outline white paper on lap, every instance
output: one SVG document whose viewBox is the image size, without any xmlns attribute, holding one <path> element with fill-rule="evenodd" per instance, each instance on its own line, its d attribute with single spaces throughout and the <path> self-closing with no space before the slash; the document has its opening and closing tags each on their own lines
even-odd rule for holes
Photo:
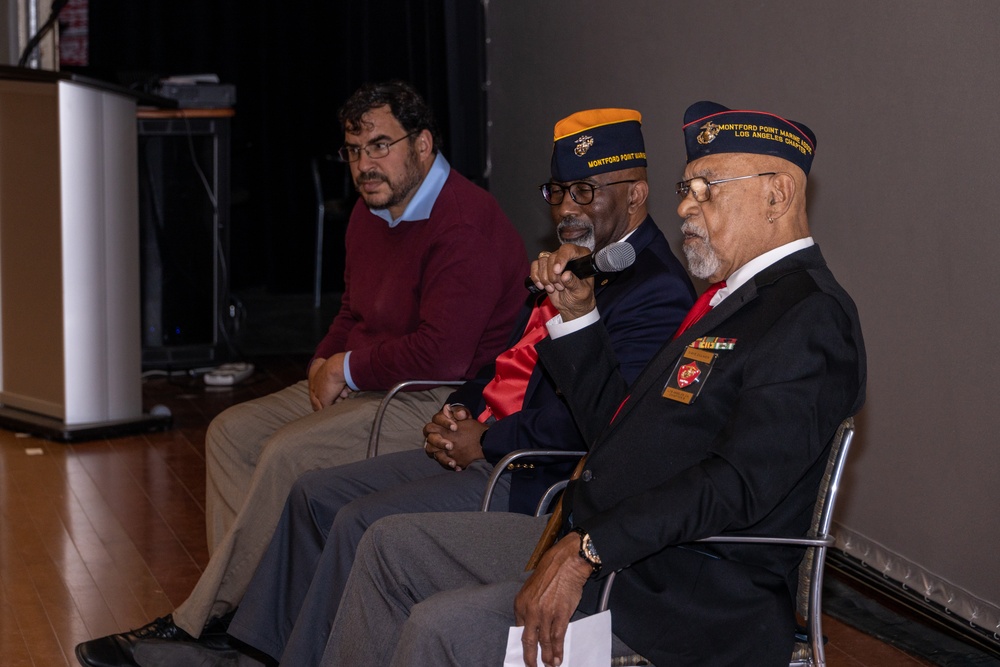
<svg viewBox="0 0 1000 667">
<path fill-rule="evenodd" d="M 570 623 L 565 638 L 562 667 L 608 667 L 611 661 L 611 612 L 608 610 Z M 510 627 L 506 652 L 503 667 L 524 667 L 521 639 L 523 627 Z M 537 665 L 542 666 L 540 647 L 537 656 Z"/>
</svg>

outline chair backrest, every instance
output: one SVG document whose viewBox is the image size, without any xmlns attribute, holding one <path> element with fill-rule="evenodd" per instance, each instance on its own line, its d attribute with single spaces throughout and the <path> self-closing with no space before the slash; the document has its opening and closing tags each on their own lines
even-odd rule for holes
<svg viewBox="0 0 1000 667">
<path fill-rule="evenodd" d="M 824 568 L 827 549 L 834 544 L 834 538 L 829 533 L 840 483 L 854 432 L 854 418 L 847 418 L 840 424 L 831 441 L 830 451 L 824 475 L 819 485 L 811 528 L 805 538 L 777 536 L 717 536 L 706 538 L 699 542 L 763 544 L 799 546 L 807 549 L 799 568 L 798 575 L 797 612 L 807 621 L 806 640 L 795 645 L 790 661 L 790 667 L 810 666 L 825 667 L 824 639 L 822 633 L 822 592 Z M 615 572 L 608 574 L 602 588 L 599 610 L 607 610 Z M 640 656 L 631 656 L 632 660 L 645 660 Z M 634 664 L 649 664 L 638 662 Z"/>
<path fill-rule="evenodd" d="M 321 299 L 324 245 L 324 226 L 328 215 L 346 221 L 349 214 L 353 198 L 349 168 L 333 155 L 324 155 L 311 158 L 310 169 L 314 199 L 315 221 L 314 274 L 314 308 L 319 308 Z"/>
<path fill-rule="evenodd" d="M 808 656 L 793 655 L 792 665 L 800 664 L 825 665 L 825 655 L 821 621 L 822 613 L 822 591 L 826 551 L 834 542 L 830 529 L 840 484 L 855 429 L 853 417 L 844 420 L 839 426 L 831 442 L 831 449 L 825 472 L 820 484 L 809 537 L 826 542 L 824 546 L 808 548 L 798 569 L 797 611 L 808 623 Z"/>
<path fill-rule="evenodd" d="M 356 195 L 352 186 L 350 172 L 348 165 L 339 161 L 338 157 L 332 153 L 314 156 L 310 161 L 310 168 L 315 202 L 316 206 L 327 206 L 332 202 L 345 202 L 350 203 Z"/>
</svg>

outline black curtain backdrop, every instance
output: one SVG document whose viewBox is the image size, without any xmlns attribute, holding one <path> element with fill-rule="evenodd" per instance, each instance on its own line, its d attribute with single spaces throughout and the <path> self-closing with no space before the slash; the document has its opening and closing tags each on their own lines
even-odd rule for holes
<svg viewBox="0 0 1000 667">
<path fill-rule="evenodd" d="M 409 81 L 424 95 L 435 112 L 444 136 L 444 152 L 457 170 L 483 185 L 485 158 L 484 32 L 481 3 L 464 0 L 391 0 L 348 2 L 315 0 L 90 0 L 89 64 L 81 73 L 138 88 L 149 87 L 163 75 L 213 73 L 237 88 L 236 115 L 233 122 L 230 284 L 234 290 L 261 285 L 282 292 L 307 292 L 311 289 L 314 222 L 309 166 L 311 157 L 337 151 L 343 140 L 335 115 L 342 102 L 363 82 L 398 78 Z M 327 257 L 323 284 L 338 284 L 338 257 Z"/>
</svg>

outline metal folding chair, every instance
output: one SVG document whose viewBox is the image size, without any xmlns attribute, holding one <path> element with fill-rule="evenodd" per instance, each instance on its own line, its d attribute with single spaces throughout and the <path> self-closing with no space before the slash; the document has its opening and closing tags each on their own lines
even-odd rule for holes
<svg viewBox="0 0 1000 667">
<path fill-rule="evenodd" d="M 386 394 L 381 401 L 374 417 L 369 439 L 366 458 L 372 458 L 377 456 L 381 428 L 385 413 L 394 397 L 405 388 L 412 386 L 457 386 L 465 383 L 461 380 L 411 380 L 401 382 L 392 387 Z"/>
<path fill-rule="evenodd" d="M 716 536 L 705 538 L 698 542 L 764 544 L 798 546 L 807 550 L 799 567 L 799 580 L 796 609 L 806 622 L 804 632 L 796 632 L 796 641 L 789 667 L 825 667 L 824 638 L 822 632 L 822 593 L 825 561 L 827 549 L 835 544 L 835 539 L 830 533 L 831 522 L 841 478 L 854 432 L 854 419 L 849 417 L 841 423 L 831 442 L 831 449 L 825 473 L 819 488 L 810 531 L 806 537 L 756 536 Z M 611 591 L 616 573 L 611 573 L 603 585 L 599 610 L 607 609 Z M 640 656 L 633 656 L 616 664 L 627 665 L 650 664 Z"/>
</svg>

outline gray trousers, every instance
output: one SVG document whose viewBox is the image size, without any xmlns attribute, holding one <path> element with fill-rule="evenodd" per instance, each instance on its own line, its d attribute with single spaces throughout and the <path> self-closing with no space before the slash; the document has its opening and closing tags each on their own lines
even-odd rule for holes
<svg viewBox="0 0 1000 667">
<path fill-rule="evenodd" d="M 502 665 L 509 628 L 514 625 L 513 601 L 529 574 L 523 571 L 548 518 L 497 512 L 391 516 L 374 523 L 363 536 L 320 666 L 325 667 L 353 667 L 359 665 L 389 665 L 396 667 Z M 612 656 L 623 656 L 635 653 L 623 641 L 612 635 Z"/>
<path fill-rule="evenodd" d="M 293 482 L 305 471 L 339 465 L 364 459 L 372 422 L 383 392 L 358 392 L 352 397 L 316 412 L 310 407 L 307 382 L 302 381 L 283 390 L 227 409 L 211 422 L 206 438 L 206 518 L 211 558 L 190 596 L 172 613 L 175 623 L 193 636 L 199 636 L 208 620 L 228 613 L 238 605 L 272 535 Z M 398 395 L 386 412 L 380 439 L 380 452 L 395 452 L 422 446 L 422 428 L 441 407 L 453 388 L 442 388 Z"/>
<path fill-rule="evenodd" d="M 392 516 L 372 524 L 362 540 L 321 663 L 325 667 L 351 667 L 359 665 L 436 666 L 502 665 L 509 626 L 514 625 L 513 600 L 527 576 L 523 569 L 546 523 L 546 517 L 493 512 Z"/>
<path fill-rule="evenodd" d="M 290 666 L 319 664 L 349 574 L 357 546 L 369 525 L 388 515 L 421 512 L 476 511 L 493 466 L 481 459 L 459 473 L 443 468 L 421 450 L 410 450 L 325 470 L 306 473 L 294 484 L 271 542 L 228 630 L 231 635 Z M 507 509 L 509 476 L 504 476 L 494 495 L 493 508 Z"/>
</svg>

